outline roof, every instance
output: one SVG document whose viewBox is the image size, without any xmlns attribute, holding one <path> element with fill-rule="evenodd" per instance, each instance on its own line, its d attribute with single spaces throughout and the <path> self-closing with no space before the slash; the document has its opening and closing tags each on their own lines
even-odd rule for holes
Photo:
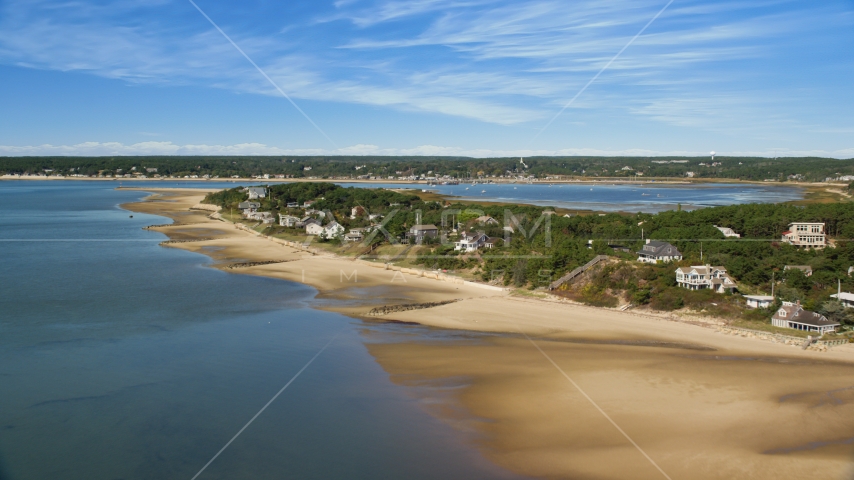
<svg viewBox="0 0 854 480">
<path fill-rule="evenodd" d="M 744 298 L 745 298 L 758 301 L 774 301 L 775 297 L 766 295 L 745 295 Z"/>
<path fill-rule="evenodd" d="M 438 230 L 437 226 L 430 224 L 426 224 L 428 225 L 416 225 L 412 226 L 410 230 L 413 231 L 436 230 Z"/>
<path fill-rule="evenodd" d="M 681 254 L 676 247 L 667 242 L 655 241 L 649 241 L 638 253 L 644 255 L 648 255 L 658 257 L 669 256 L 667 257 L 677 256 L 681 256 Z"/>
<path fill-rule="evenodd" d="M 780 320 L 821 327 L 822 326 L 836 326 L 841 325 L 837 322 L 834 322 L 829 320 L 825 317 L 817 313 L 805 310 L 799 305 L 782 305 L 772 318 Z M 786 316 L 780 316 L 780 311 L 786 311 Z"/>
<path fill-rule="evenodd" d="M 676 270 L 682 273 L 689 273 L 695 271 L 699 274 L 709 274 L 714 272 L 719 271 L 726 273 L 726 268 L 721 266 L 692 266 L 690 267 L 681 267 Z"/>
<path fill-rule="evenodd" d="M 833 298 L 835 298 L 839 300 L 854 301 L 854 294 L 846 292 L 840 292 L 842 293 L 830 295 Z"/>
<path fill-rule="evenodd" d="M 250 192 L 259 193 L 266 193 L 266 188 L 264 187 L 248 187 L 248 191 Z"/>
<path fill-rule="evenodd" d="M 716 225 L 713 227 L 717 228 L 720 231 L 725 235 L 738 235 L 732 228 L 728 227 L 721 227 Z"/>
</svg>

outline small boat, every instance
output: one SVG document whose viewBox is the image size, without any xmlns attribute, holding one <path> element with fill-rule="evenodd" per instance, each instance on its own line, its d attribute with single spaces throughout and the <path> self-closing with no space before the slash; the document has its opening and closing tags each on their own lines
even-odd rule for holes
<svg viewBox="0 0 854 480">
<path fill-rule="evenodd" d="M 487 192 L 485 191 L 487 190 L 482 190 L 481 194 L 482 192 L 482 194 Z"/>
</svg>

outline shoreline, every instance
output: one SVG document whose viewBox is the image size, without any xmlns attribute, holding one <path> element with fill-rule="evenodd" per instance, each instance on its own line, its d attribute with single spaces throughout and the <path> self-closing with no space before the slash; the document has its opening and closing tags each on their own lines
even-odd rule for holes
<svg viewBox="0 0 854 480">
<path fill-rule="evenodd" d="M 271 240 L 210 217 L 210 211 L 190 210 L 206 193 L 198 189 L 139 189 L 153 194 L 122 209 L 168 217 L 177 224 L 149 228 L 180 242 L 165 245 L 207 255 L 221 271 L 290 280 L 317 288 L 320 307 L 368 322 L 394 322 L 416 330 L 380 340 L 366 329 L 366 348 L 395 384 L 406 386 L 430 413 L 463 432 L 489 460 L 516 473 L 537 477 L 662 478 L 598 412 L 605 412 L 674 478 L 776 478 L 806 475 L 837 478 L 850 467 L 851 446 L 842 441 L 854 427 L 854 348 L 849 344 L 822 352 L 721 333 L 698 321 L 692 323 L 639 314 L 519 296 L 466 283 L 427 278 L 413 270 L 402 271 Z M 371 316 L 372 307 L 415 303 L 438 305 Z M 422 329 L 452 332 L 454 340 L 437 342 L 417 336 Z M 227 265 L 275 262 L 228 269 Z"/>
<path fill-rule="evenodd" d="M 132 188 L 152 194 L 141 201 L 120 205 L 127 210 L 164 216 L 173 220 L 174 225 L 155 225 L 147 228 L 164 234 L 170 239 L 161 245 L 205 254 L 214 260 L 212 267 L 229 273 L 257 275 L 302 283 L 317 289 L 319 298 L 353 299 L 353 290 L 372 289 L 389 295 L 375 296 L 357 306 L 324 307 L 330 310 L 361 319 L 400 321 L 441 328 L 512 334 L 539 334 L 547 330 L 530 324 L 520 326 L 461 321 L 452 314 L 470 303 L 478 304 L 480 300 L 502 300 L 539 305 L 558 314 L 570 310 L 582 310 L 616 318 L 638 318 L 653 322 L 664 322 L 712 331 L 725 327 L 725 320 L 682 312 L 620 311 L 616 309 L 589 306 L 545 293 L 541 297 L 517 295 L 510 289 L 469 281 L 447 274 L 340 256 L 322 249 L 263 235 L 242 225 L 210 218 L 211 210 L 190 210 L 210 189 Z M 456 305 L 448 305 L 375 315 L 368 314 L 374 308 L 401 304 L 405 298 L 414 303 L 432 303 L 453 301 Z M 448 314 L 432 319 L 433 310 L 451 310 Z M 487 312 L 495 308 L 487 302 L 477 306 Z M 168 206 L 149 208 L 165 198 Z M 854 362 L 854 345 L 850 349 L 850 360 Z M 220 232 L 221 238 L 211 237 L 213 231 Z M 235 263 L 256 264 L 236 267 Z M 398 290 L 410 291 L 402 296 Z M 847 346 L 836 352 L 849 351 Z M 162 195 L 177 195 L 178 199 Z"/>
</svg>

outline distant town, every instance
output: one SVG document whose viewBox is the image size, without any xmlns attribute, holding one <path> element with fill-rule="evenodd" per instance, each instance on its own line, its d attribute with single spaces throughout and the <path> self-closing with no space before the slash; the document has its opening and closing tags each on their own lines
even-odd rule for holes
<svg viewBox="0 0 854 480">
<path fill-rule="evenodd" d="M 449 183 L 478 179 L 485 181 L 564 181 L 602 179 L 629 181 L 725 179 L 760 182 L 854 182 L 854 159 L 843 160 L 824 158 L 768 158 L 715 156 L 686 158 L 652 157 L 527 157 L 477 159 L 465 157 L 373 157 L 369 156 L 289 157 L 6 157 L 0 164 L 0 176 L 8 178 L 34 177 L 124 179 L 247 180 L 356 180 Z"/>
</svg>

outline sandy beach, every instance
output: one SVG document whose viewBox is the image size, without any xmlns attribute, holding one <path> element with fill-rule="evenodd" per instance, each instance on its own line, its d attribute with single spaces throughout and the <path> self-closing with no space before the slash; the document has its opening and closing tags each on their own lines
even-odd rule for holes
<svg viewBox="0 0 854 480">
<path fill-rule="evenodd" d="M 342 258 L 309 249 L 287 246 L 209 217 L 210 212 L 190 209 L 207 193 L 198 189 L 145 189 L 154 195 L 123 208 L 172 218 L 177 225 L 152 228 L 179 242 L 164 245 L 209 255 L 215 268 L 238 274 L 261 275 L 309 284 L 330 300 L 328 308 L 369 322 L 392 321 L 411 323 L 414 336 L 382 335 L 367 327 L 364 334 L 366 347 L 395 383 L 408 386 L 429 411 L 464 432 L 490 460 L 517 473 L 546 478 L 827 478 L 851 478 L 854 455 L 854 349 L 849 344 L 821 352 L 719 333 L 716 328 L 650 316 L 512 295 L 505 291 L 469 283 L 439 280 L 365 261 Z M 366 317 L 371 308 L 387 305 L 449 301 L 453 304 Z M 432 341 L 430 332 L 446 332 L 446 341 Z M 279 262 L 233 269 L 234 263 Z"/>
</svg>

